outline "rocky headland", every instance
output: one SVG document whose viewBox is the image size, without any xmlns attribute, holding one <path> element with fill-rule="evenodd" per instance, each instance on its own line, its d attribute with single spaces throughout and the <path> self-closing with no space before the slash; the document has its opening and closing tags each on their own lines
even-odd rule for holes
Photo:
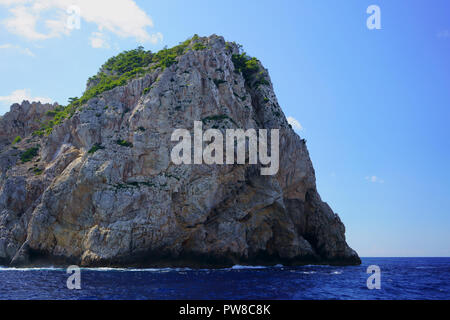
<svg viewBox="0 0 450 320">
<path fill-rule="evenodd" d="M 238 45 L 214 35 L 209 37 L 194 37 L 173 48 L 152 53 L 141 48 L 125 52 L 107 61 L 98 74 L 89 79 L 84 96 L 72 99 L 67 106 L 24 102 L 11 106 L 11 111 L 0 118 L 0 264 L 15 266 L 76 264 L 82 266 L 173 266 L 218 267 L 240 264 L 338 264 L 347 265 L 361 263 L 357 253 L 348 246 L 345 239 L 345 228 L 339 217 L 320 197 L 316 189 L 315 174 L 305 142 L 290 127 L 276 98 L 268 72 L 257 59 L 248 57 Z M 202 121 L 204 128 L 280 129 L 280 168 L 275 176 L 261 176 L 259 165 L 176 165 L 171 162 L 172 132 L 178 128 L 192 129 L 195 121 Z"/>
</svg>

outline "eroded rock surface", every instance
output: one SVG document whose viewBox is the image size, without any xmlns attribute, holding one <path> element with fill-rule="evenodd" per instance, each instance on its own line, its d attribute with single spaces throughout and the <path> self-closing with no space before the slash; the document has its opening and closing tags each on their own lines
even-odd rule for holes
<svg viewBox="0 0 450 320">
<path fill-rule="evenodd" d="M 12 105 L 9 112 L 0 117 L 0 149 L 2 149 L 6 146 L 12 143 L 17 136 L 23 137 L 27 136 L 36 130 L 39 129 L 41 121 L 45 121 L 49 118 L 46 114 L 46 112 L 55 108 L 58 104 L 43 104 L 39 102 L 34 102 L 24 101 L 20 104 L 16 103 Z"/>
<path fill-rule="evenodd" d="M 206 46 L 200 50 L 189 50 L 177 58 L 177 62 L 164 70 L 160 68 L 91 99 L 71 117 L 55 127 L 50 135 L 41 137 L 29 135 L 36 127 L 27 120 L 19 133 L 11 135 L 11 124 L 6 116 L 1 120 L 0 137 L 8 141 L 12 136 L 21 134 L 28 137 L 13 146 L 3 146 L 0 155 L 0 263 L 18 265 L 73 263 L 85 266 L 222 266 L 237 264 L 301 264 L 308 263 L 359 264 L 359 257 L 346 243 L 344 226 L 339 218 L 320 197 L 316 190 L 314 170 L 305 143 L 290 127 L 278 103 L 267 71 L 260 66 L 267 83 L 260 85 L 245 80 L 241 72 L 235 72 L 231 54 L 238 54 L 238 47 L 217 36 L 197 39 Z M 170 141 L 171 133 L 178 128 L 193 129 L 194 121 L 203 120 L 204 128 L 280 129 L 280 170 L 276 176 L 261 176 L 259 165 L 176 165 L 171 162 L 170 152 L 175 143 Z M 23 162 L 20 154 L 33 147 L 39 149 L 31 161 Z M 40 114 L 41 106 L 31 105 Z"/>
</svg>

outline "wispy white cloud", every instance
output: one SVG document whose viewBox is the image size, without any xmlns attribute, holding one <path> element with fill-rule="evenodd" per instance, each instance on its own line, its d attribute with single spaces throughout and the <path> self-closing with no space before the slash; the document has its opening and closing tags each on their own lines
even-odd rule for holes
<svg viewBox="0 0 450 320">
<path fill-rule="evenodd" d="M 33 57 L 35 57 L 35 54 L 28 48 L 23 48 L 25 49 L 20 49 L 23 54 Z"/>
<path fill-rule="evenodd" d="M 15 103 L 20 103 L 25 100 L 27 100 L 31 102 L 35 101 L 39 101 L 42 103 L 50 103 L 54 101 L 50 98 L 46 97 L 33 97 L 31 94 L 29 89 L 21 89 L 13 91 L 10 95 L 5 96 L 0 96 L 0 103 L 7 104 L 9 105 Z"/>
<path fill-rule="evenodd" d="M 384 182 L 384 180 L 374 175 L 370 176 L 366 176 L 365 179 L 370 182 L 373 183 L 378 183 L 383 184 Z"/>
<path fill-rule="evenodd" d="M 299 131 L 303 130 L 303 128 L 299 121 L 294 118 L 290 116 L 286 118 L 288 119 L 287 120 L 290 125 L 291 125 L 294 130 L 298 130 Z"/>
<path fill-rule="evenodd" d="M 15 5 L 23 4 L 29 2 L 29 0 L 0 0 L 0 4 L 3 5 L 8 5 L 17 4 Z"/>
<path fill-rule="evenodd" d="M 9 32 L 23 37 L 29 40 L 43 40 L 55 37 L 59 37 L 63 34 L 68 34 L 69 30 L 56 23 L 55 20 L 49 19 L 44 19 L 43 23 L 47 29 L 45 33 L 37 31 L 37 24 L 43 10 L 41 7 L 35 5 L 39 4 L 37 3 L 32 6 L 26 6 L 22 4 L 9 4 L 10 8 L 8 9 L 11 16 L 2 21 L 3 24 Z M 59 19 L 62 19 L 61 15 Z"/>
<path fill-rule="evenodd" d="M 149 40 L 152 44 L 157 44 L 159 42 L 163 41 L 163 34 L 159 32 L 156 33 L 152 34 L 151 33 Z"/>
<path fill-rule="evenodd" d="M 93 32 L 91 35 L 90 40 L 91 46 L 94 48 L 110 48 L 110 46 L 103 33 L 99 32 Z"/>
<path fill-rule="evenodd" d="M 35 57 L 35 54 L 28 48 L 22 48 L 21 46 L 15 45 L 8 43 L 4 44 L 1 44 L 0 46 L 0 50 L 5 49 L 11 49 L 15 50 L 20 53 L 26 55 L 33 57 Z"/>
<path fill-rule="evenodd" d="M 138 42 L 143 43 L 147 42 L 156 43 L 162 40 L 162 33 L 151 33 L 147 30 L 154 26 L 152 19 L 132 0 L 94 0 L 21 0 L 17 1 L 5 0 L 0 0 L 0 5 L 6 6 L 11 15 L 1 22 L 6 28 L 10 32 L 30 40 L 36 41 L 65 36 L 70 35 L 73 30 L 68 24 L 68 18 L 73 12 L 68 11 L 68 8 L 75 6 L 79 8 L 80 19 L 85 22 L 96 24 L 99 33 L 109 32 L 123 38 L 135 38 Z M 98 48 L 105 48 L 105 39 L 93 36 L 91 39 L 91 46 Z"/>
</svg>

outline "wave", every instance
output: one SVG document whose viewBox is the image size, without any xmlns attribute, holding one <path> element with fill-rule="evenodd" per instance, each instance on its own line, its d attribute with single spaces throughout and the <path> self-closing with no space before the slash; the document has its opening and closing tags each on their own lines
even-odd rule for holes
<svg viewBox="0 0 450 320">
<path fill-rule="evenodd" d="M 263 266 L 255 266 L 239 265 L 234 265 L 233 267 L 229 268 L 225 268 L 225 270 L 229 269 L 233 270 L 248 269 L 264 269 L 269 267 Z"/>
<path fill-rule="evenodd" d="M 343 271 L 334 271 L 330 274 L 333 274 L 338 275 L 343 273 Z"/>
<path fill-rule="evenodd" d="M 226 268 L 223 270 L 231 270 L 250 269 L 264 269 L 277 268 L 281 268 L 285 267 L 281 264 L 276 264 L 278 265 L 270 266 L 261 266 L 243 265 L 234 265 L 234 266 L 230 268 Z"/>
<path fill-rule="evenodd" d="M 206 268 L 202 269 L 194 269 L 186 267 L 182 268 L 179 267 L 175 268 L 168 267 L 162 268 L 125 268 L 103 267 L 92 268 L 90 267 L 81 267 L 80 269 L 81 271 L 104 272 L 171 272 L 194 271 L 203 271 L 226 270 L 234 270 L 257 269 L 282 268 L 285 266 L 278 264 L 274 266 L 262 266 L 240 265 L 235 265 L 231 267 L 227 268 L 219 269 L 210 269 Z M 4 267 L 0 267 L 0 271 L 46 271 L 65 271 L 68 269 L 61 267 L 38 267 L 26 268 Z"/>
<path fill-rule="evenodd" d="M 83 267 L 79 269 L 82 271 L 106 272 L 114 271 L 123 272 L 150 272 L 173 271 L 188 271 L 193 269 L 187 268 L 144 268 L 140 269 L 136 268 L 112 268 L 108 267 L 92 268 L 85 268 Z M 0 267 L 0 272 L 5 271 L 62 271 L 66 272 L 67 268 L 57 267 L 36 267 L 26 268 L 4 267 Z"/>
<path fill-rule="evenodd" d="M 124 268 L 104 267 L 92 268 L 88 267 L 84 268 L 85 267 L 81 268 L 80 267 L 81 271 L 105 272 L 112 272 L 110 271 L 117 272 L 170 272 L 174 271 L 176 272 L 185 271 L 189 271 L 193 270 L 193 269 L 185 267 L 186 268 L 172 268 L 168 267 L 162 268 Z"/>
<path fill-rule="evenodd" d="M 301 267 L 307 267 L 322 268 L 333 268 L 333 266 L 332 265 L 318 264 L 308 264 Z"/>
<path fill-rule="evenodd" d="M 65 268 L 55 267 L 40 267 L 24 268 L 6 267 L 0 267 L 0 272 L 7 271 L 63 271 L 67 270 Z"/>
<path fill-rule="evenodd" d="M 318 272 L 314 271 L 306 271 L 294 270 L 290 270 L 291 273 L 302 274 L 308 274 L 306 275 L 315 274 Z"/>
</svg>

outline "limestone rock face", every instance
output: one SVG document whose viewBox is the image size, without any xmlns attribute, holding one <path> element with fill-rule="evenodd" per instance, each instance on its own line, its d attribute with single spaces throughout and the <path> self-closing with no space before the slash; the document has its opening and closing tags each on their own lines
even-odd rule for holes
<svg viewBox="0 0 450 320">
<path fill-rule="evenodd" d="M 20 104 L 15 103 L 11 107 L 10 112 L 7 112 L 4 116 L 0 117 L 0 148 L 2 149 L 13 141 L 15 137 L 19 136 L 23 138 L 27 136 L 40 127 L 40 122 L 48 119 L 46 112 L 55 108 L 58 104 L 43 104 L 39 102 L 34 102 L 24 101 Z"/>
<path fill-rule="evenodd" d="M 360 264 L 359 256 L 346 243 L 344 226 L 339 218 L 320 197 L 316 190 L 314 170 L 304 141 L 290 128 L 276 98 L 266 69 L 260 67 L 268 82 L 261 86 L 245 79 L 233 64 L 232 55 L 238 53 L 238 46 L 227 43 L 220 36 L 199 39 L 206 47 L 200 50 L 189 50 L 177 58 L 176 63 L 165 69 L 159 68 L 91 99 L 70 117 L 53 129 L 50 135 L 41 137 L 28 135 L 37 128 L 27 120 L 20 134 L 29 136 L 13 147 L 3 146 L 0 155 L 0 263 L 8 265 L 65 264 L 72 263 L 87 266 L 226 266 L 236 264 L 303 264 L 307 263 Z M 259 165 L 176 165 L 171 161 L 170 152 L 176 143 L 171 141 L 171 133 L 178 128 L 193 130 L 194 121 L 203 121 L 203 129 L 216 128 L 223 131 L 228 128 L 280 129 L 280 169 L 275 176 L 261 176 Z M 6 137 L 11 128 L 10 115 L 1 120 L 0 138 Z M 38 148 L 37 155 L 27 162 L 20 160 L 21 154 L 33 147 Z M 16 105 L 13 110 L 21 109 L 19 119 L 32 111 Z M 36 114 L 47 107 L 30 105 Z"/>
</svg>

